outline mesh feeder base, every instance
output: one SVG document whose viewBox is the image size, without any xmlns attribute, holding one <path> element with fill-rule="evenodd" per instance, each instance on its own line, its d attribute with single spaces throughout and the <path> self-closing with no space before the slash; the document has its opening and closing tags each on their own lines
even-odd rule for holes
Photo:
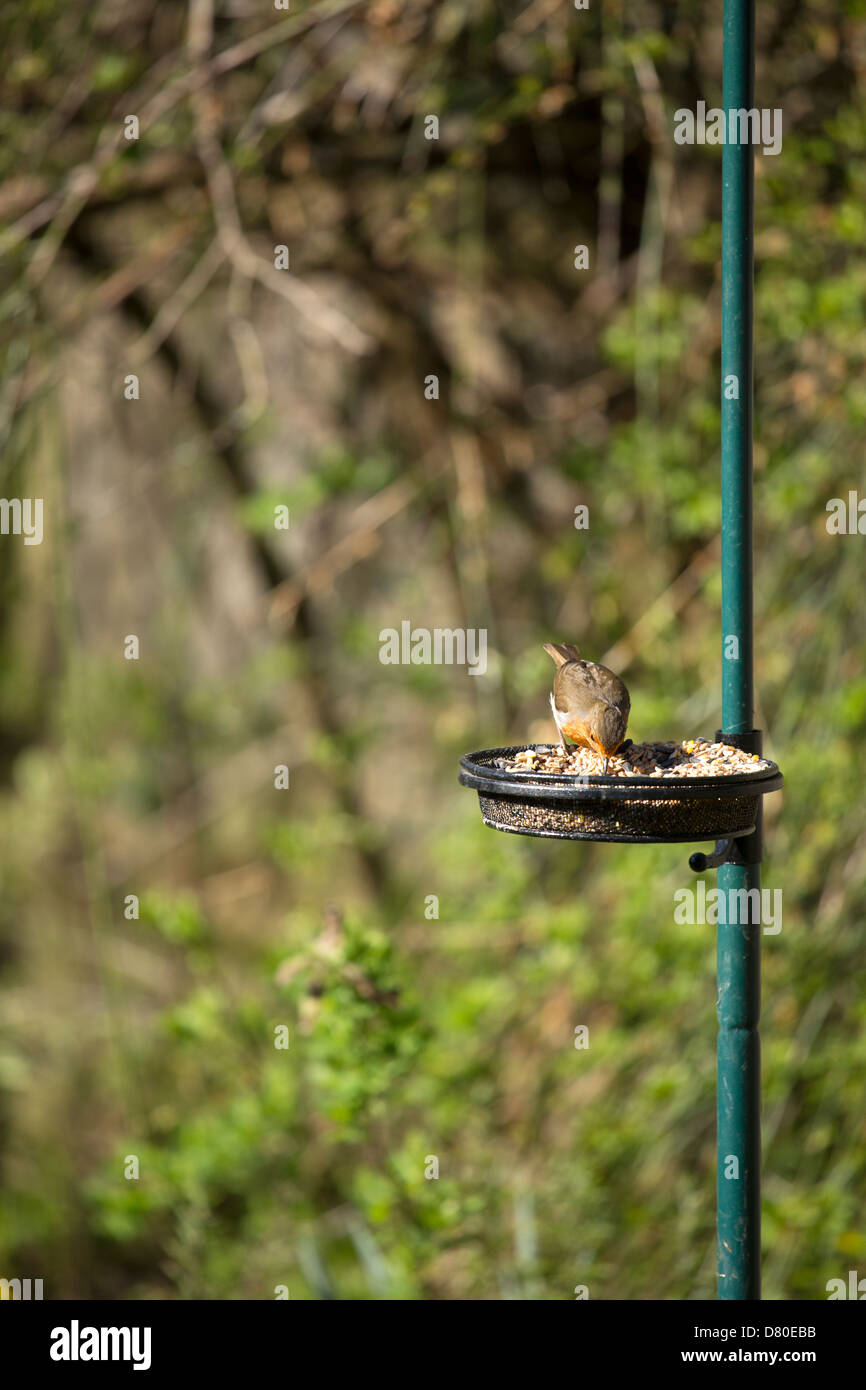
<svg viewBox="0 0 866 1390">
<path fill-rule="evenodd" d="M 754 830 L 759 798 L 754 796 L 700 803 L 671 801 L 630 801 L 602 803 L 584 802 L 573 804 L 535 800 L 527 802 L 508 797 L 491 797 L 478 793 L 482 818 L 489 827 L 513 833 L 560 838 L 651 843 L 658 842 L 684 842 L 749 834 Z"/>
</svg>

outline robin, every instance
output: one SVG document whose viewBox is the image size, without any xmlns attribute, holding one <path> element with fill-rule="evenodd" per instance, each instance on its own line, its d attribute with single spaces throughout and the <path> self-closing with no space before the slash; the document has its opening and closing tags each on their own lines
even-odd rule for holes
<svg viewBox="0 0 866 1390">
<path fill-rule="evenodd" d="M 609 756 L 618 750 L 625 738 L 630 708 L 630 696 L 624 683 L 611 671 L 602 665 L 581 659 L 578 647 L 565 643 L 547 643 L 544 648 L 557 665 L 550 701 L 562 748 L 567 748 L 566 737 L 578 745 L 591 748 L 604 758 L 603 774 L 607 772 Z"/>
</svg>

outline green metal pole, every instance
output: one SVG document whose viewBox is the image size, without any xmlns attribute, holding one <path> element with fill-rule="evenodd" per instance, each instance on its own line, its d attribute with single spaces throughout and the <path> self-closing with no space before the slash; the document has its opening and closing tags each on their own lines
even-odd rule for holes
<svg viewBox="0 0 866 1390">
<path fill-rule="evenodd" d="M 752 900 L 760 901 L 761 824 L 755 834 L 735 843 L 736 854 L 719 868 L 717 1106 L 718 1294 L 724 1300 L 760 1300 L 760 1043 L 759 1038 L 761 922 Z M 760 752 L 761 734 L 753 728 L 752 487 L 753 146 L 726 142 L 723 151 L 722 241 L 722 392 L 721 413 L 722 523 L 722 735 L 752 751 Z M 726 112 L 752 108 L 754 87 L 754 0 L 724 0 L 723 106 Z"/>
</svg>

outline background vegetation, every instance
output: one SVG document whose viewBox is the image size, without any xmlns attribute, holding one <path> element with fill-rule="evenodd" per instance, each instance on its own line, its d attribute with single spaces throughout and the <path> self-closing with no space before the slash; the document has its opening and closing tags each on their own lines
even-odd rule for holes
<svg viewBox="0 0 866 1390">
<path fill-rule="evenodd" d="M 0 699 L 0 1274 L 45 1278 L 45 1297 L 272 1298 L 278 1284 L 300 1299 L 569 1299 L 579 1283 L 595 1298 L 705 1298 L 714 1296 L 714 929 L 673 923 L 674 891 L 691 883 L 686 847 L 568 846 L 490 833 L 455 775 L 463 751 L 549 735 L 545 639 L 572 639 L 625 675 L 632 691 L 634 737 L 710 735 L 719 725 L 719 148 L 673 146 L 673 111 L 721 100 L 721 4 L 606 0 L 579 14 L 564 0 L 326 0 L 280 12 L 264 0 L 8 0 L 0 12 L 3 495 L 45 498 L 44 544 L 1 540 Z M 863 538 L 827 535 L 826 502 L 862 487 L 866 409 L 866 4 L 786 0 L 759 8 L 758 105 L 784 109 L 783 153 L 756 159 L 756 476 L 758 721 L 788 783 L 769 808 L 766 886 L 784 890 L 784 930 L 764 943 L 766 1297 L 822 1299 L 827 1280 L 866 1268 L 866 1054 Z M 378 633 L 407 619 L 417 626 L 487 628 L 489 671 L 381 665 Z M 574 270 L 573 246 L 586 242 L 592 269 Z M 290 272 L 274 271 L 274 246 L 289 247 Z M 279 503 L 292 510 L 287 534 L 271 525 Z M 291 766 L 290 790 L 274 790 L 277 763 Z M 439 142 L 424 140 L 425 115 L 439 115 Z M 140 661 L 123 659 L 126 635 L 140 637 Z M 123 399 L 127 374 L 140 376 L 140 400 Z M 589 506 L 589 531 L 574 530 L 576 505 Z"/>
</svg>

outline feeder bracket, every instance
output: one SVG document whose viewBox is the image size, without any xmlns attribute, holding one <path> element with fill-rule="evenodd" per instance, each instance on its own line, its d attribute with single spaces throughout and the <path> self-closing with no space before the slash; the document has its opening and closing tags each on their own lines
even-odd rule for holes
<svg viewBox="0 0 866 1390">
<path fill-rule="evenodd" d="M 695 873 L 701 873 L 708 869 L 715 868 L 732 859 L 732 854 L 737 841 L 733 838 L 724 838 L 716 841 L 715 849 L 710 855 L 702 852 L 694 852 L 689 859 L 689 866 Z"/>
</svg>

